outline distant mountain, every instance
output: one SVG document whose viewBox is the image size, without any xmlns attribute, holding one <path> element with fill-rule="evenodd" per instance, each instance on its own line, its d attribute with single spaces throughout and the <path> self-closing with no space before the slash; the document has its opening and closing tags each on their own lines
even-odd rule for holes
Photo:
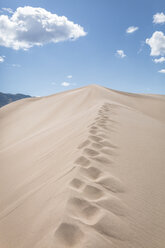
<svg viewBox="0 0 165 248">
<path fill-rule="evenodd" d="M 1 107 L 14 101 L 20 100 L 20 99 L 32 97 L 30 95 L 18 94 L 14 94 L 4 93 L 0 92 L 0 107 Z"/>
</svg>

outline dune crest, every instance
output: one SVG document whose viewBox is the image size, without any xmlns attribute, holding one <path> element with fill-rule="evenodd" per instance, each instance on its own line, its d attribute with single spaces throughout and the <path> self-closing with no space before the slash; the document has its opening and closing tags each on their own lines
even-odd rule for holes
<svg viewBox="0 0 165 248">
<path fill-rule="evenodd" d="M 164 166 L 165 156 L 164 152 L 165 142 L 165 97 L 156 95 L 131 94 L 114 91 L 95 85 L 50 96 L 36 99 L 31 98 L 12 103 L 0 109 L 0 115 L 1 121 L 0 126 L 3 131 L 2 138 L 0 142 L 0 193 L 1 197 L 0 206 L 0 247 L 7 248 L 71 248 L 138 248 L 142 247 L 159 248 L 164 248 L 165 242 L 164 232 L 165 226 Z"/>
</svg>

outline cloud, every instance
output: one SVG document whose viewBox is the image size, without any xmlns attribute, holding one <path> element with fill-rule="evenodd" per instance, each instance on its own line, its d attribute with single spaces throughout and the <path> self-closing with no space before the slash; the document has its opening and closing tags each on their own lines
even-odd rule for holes
<svg viewBox="0 0 165 248">
<path fill-rule="evenodd" d="M 165 57 L 161 57 L 158 59 L 157 59 L 152 60 L 156 63 L 160 63 L 165 62 Z"/>
<path fill-rule="evenodd" d="M 19 64 L 12 64 L 13 67 L 21 67 L 21 65 Z"/>
<path fill-rule="evenodd" d="M 122 58 L 126 57 L 126 56 L 123 50 L 117 50 L 116 52 L 119 57 Z"/>
<path fill-rule="evenodd" d="M 62 81 L 61 86 L 67 87 L 70 86 L 70 83 L 68 82 L 63 82 Z"/>
<path fill-rule="evenodd" d="M 165 23 L 165 15 L 162 11 L 161 13 L 156 13 L 153 17 L 153 23 L 157 24 L 161 24 Z"/>
<path fill-rule="evenodd" d="M 11 17 L 4 15 L 0 15 L 0 46 L 5 46 L 17 50 L 21 49 L 26 50 L 34 46 L 41 46 L 48 43 L 55 43 L 64 41 L 69 40 L 75 40 L 82 36 L 87 34 L 81 26 L 70 21 L 64 16 L 59 16 L 48 11 L 42 8 L 36 8 L 28 6 L 24 7 L 20 7 L 15 11 Z"/>
<path fill-rule="evenodd" d="M 3 63 L 5 59 L 5 56 L 0 56 L 0 63 Z"/>
<path fill-rule="evenodd" d="M 140 27 L 131 26 L 127 28 L 126 33 L 132 33 L 138 30 L 139 28 Z"/>
<path fill-rule="evenodd" d="M 162 69 L 157 72 L 161 73 L 164 73 L 165 75 L 165 69 Z"/>
<path fill-rule="evenodd" d="M 165 54 L 165 36 L 163 32 L 159 31 L 155 31 L 152 36 L 151 38 L 146 39 L 146 44 L 150 45 L 151 51 L 150 55 L 153 56 L 164 56 Z"/>
<path fill-rule="evenodd" d="M 72 75 L 68 75 L 67 78 L 70 79 L 72 78 Z"/>
<path fill-rule="evenodd" d="M 10 8 L 2 8 L 2 10 L 7 12 L 11 14 L 14 13 L 12 9 Z"/>
</svg>

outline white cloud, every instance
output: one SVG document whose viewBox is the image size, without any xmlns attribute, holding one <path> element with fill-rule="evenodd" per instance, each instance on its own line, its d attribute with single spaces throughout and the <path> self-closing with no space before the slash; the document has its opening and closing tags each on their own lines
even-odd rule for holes
<svg viewBox="0 0 165 248">
<path fill-rule="evenodd" d="M 161 24 L 165 23 L 165 15 L 162 11 L 161 13 L 156 13 L 153 17 L 153 23 L 160 24 Z"/>
<path fill-rule="evenodd" d="M 13 67 L 21 67 L 21 65 L 19 64 L 12 64 Z"/>
<path fill-rule="evenodd" d="M 68 75 L 67 78 L 70 79 L 72 78 L 72 75 Z"/>
<path fill-rule="evenodd" d="M 12 9 L 10 8 L 2 8 L 2 10 L 7 12 L 11 14 L 14 13 Z"/>
<path fill-rule="evenodd" d="M 165 57 L 161 57 L 158 59 L 157 59 L 152 60 L 156 63 L 160 63 L 165 62 Z"/>
<path fill-rule="evenodd" d="M 164 73 L 165 75 L 165 69 L 162 69 L 157 72 L 161 73 Z"/>
<path fill-rule="evenodd" d="M 140 28 L 133 26 L 131 26 L 127 28 L 126 33 L 132 33 L 138 30 Z"/>
<path fill-rule="evenodd" d="M 151 47 L 151 51 L 150 55 L 153 56 L 161 56 L 165 55 L 165 36 L 163 32 L 159 31 L 155 31 L 152 36 L 151 38 L 146 39 L 146 44 L 147 44 Z"/>
<path fill-rule="evenodd" d="M 70 21 L 64 16 L 59 16 L 50 12 L 49 12 L 42 8 L 36 8 L 28 6 L 24 7 L 20 7 L 15 11 L 11 17 L 4 15 L 0 15 L 0 46 L 10 47 L 16 50 L 22 49 L 26 50 L 34 46 L 41 46 L 45 44 L 50 42 L 55 43 L 64 41 L 69 40 L 75 40 L 80 37 L 87 34 L 81 26 Z"/>
<path fill-rule="evenodd" d="M 65 87 L 71 86 L 70 85 L 70 83 L 68 82 L 62 82 L 61 85 Z"/>
<path fill-rule="evenodd" d="M 123 50 L 117 50 L 116 52 L 119 57 L 122 58 L 126 57 L 126 56 Z"/>
<path fill-rule="evenodd" d="M 0 56 L 0 63 L 3 63 L 4 61 L 5 56 Z"/>
</svg>

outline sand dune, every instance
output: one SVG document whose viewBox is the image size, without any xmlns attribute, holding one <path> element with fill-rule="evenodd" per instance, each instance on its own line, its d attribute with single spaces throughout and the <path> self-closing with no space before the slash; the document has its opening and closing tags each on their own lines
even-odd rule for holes
<svg viewBox="0 0 165 248">
<path fill-rule="evenodd" d="M 0 149 L 0 247 L 5 248 L 110 248 L 165 248 L 165 237 L 164 233 L 165 227 L 165 166 L 165 96 L 157 95 L 131 94 L 108 89 L 95 85 L 90 86 L 46 97 L 24 99 L 10 104 L 0 109 L 0 128 L 1 132 Z"/>
</svg>

